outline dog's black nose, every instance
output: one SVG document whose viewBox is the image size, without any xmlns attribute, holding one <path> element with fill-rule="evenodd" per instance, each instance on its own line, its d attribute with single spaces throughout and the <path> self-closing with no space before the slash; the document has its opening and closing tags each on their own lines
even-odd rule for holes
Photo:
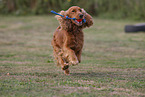
<svg viewBox="0 0 145 97">
<path fill-rule="evenodd" d="M 80 14 L 79 17 L 82 18 L 83 18 L 83 14 Z"/>
</svg>

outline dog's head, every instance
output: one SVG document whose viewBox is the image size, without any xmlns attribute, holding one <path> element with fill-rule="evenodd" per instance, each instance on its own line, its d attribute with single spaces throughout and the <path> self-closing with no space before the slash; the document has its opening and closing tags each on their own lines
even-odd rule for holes
<svg viewBox="0 0 145 97">
<path fill-rule="evenodd" d="M 74 7 L 70 7 L 66 12 L 66 16 L 67 16 L 71 18 L 76 18 L 76 20 L 72 20 L 73 23 L 79 26 L 83 25 L 83 21 L 82 21 L 85 17 L 85 13 L 84 13 L 82 8 L 81 10 L 81 8 L 77 6 L 72 6 Z"/>
<path fill-rule="evenodd" d="M 66 16 L 71 17 L 69 18 L 74 18 L 77 20 L 70 19 L 72 20 L 69 20 L 63 17 L 56 15 L 58 16 L 56 16 L 58 20 L 59 20 L 61 25 L 65 25 L 63 24 L 61 23 L 64 23 L 66 20 L 67 22 L 66 24 L 68 25 L 70 23 L 67 23 L 71 21 L 71 23 L 72 23 L 78 26 L 82 26 L 82 28 L 87 27 L 91 27 L 89 26 L 93 25 L 93 21 L 91 16 L 83 9 L 77 6 L 73 6 L 71 7 L 66 11 L 61 11 L 60 14 Z M 87 20 L 84 22 L 83 19 Z"/>
</svg>

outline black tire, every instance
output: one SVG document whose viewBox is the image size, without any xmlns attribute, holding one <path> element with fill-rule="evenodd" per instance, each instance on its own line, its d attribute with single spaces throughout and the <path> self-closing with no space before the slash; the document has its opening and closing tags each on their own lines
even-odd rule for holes
<svg viewBox="0 0 145 97">
<path fill-rule="evenodd" d="M 145 32 L 145 23 L 141 23 L 143 24 L 130 25 L 126 25 L 125 27 L 125 31 L 126 33 L 131 32 L 137 32 L 141 31 Z"/>
</svg>

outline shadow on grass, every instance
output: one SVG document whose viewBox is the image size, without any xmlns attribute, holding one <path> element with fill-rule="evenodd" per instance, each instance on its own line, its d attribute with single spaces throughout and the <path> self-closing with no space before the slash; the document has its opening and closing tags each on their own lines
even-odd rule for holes
<svg viewBox="0 0 145 97">
<path fill-rule="evenodd" d="M 113 72 L 87 72 L 85 73 L 71 73 L 71 76 L 79 78 L 93 79 L 107 79 L 105 80 L 112 79 L 123 80 L 127 80 L 125 79 L 129 77 L 128 76 L 124 76 L 124 74 L 117 73 Z"/>
<path fill-rule="evenodd" d="M 71 73 L 71 76 L 84 77 L 108 77 L 113 75 L 113 73 L 107 72 L 102 72 L 104 73 L 100 72 L 102 73 L 91 72 L 87 72 L 85 73 Z"/>
</svg>

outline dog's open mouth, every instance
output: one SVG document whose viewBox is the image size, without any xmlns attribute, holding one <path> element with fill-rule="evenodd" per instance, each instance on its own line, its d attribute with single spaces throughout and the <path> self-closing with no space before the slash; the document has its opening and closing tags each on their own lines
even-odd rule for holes
<svg viewBox="0 0 145 97">
<path fill-rule="evenodd" d="M 82 19 L 78 19 L 74 21 L 76 22 L 75 23 L 80 26 L 81 24 L 82 26 L 83 21 L 82 23 Z"/>
</svg>

